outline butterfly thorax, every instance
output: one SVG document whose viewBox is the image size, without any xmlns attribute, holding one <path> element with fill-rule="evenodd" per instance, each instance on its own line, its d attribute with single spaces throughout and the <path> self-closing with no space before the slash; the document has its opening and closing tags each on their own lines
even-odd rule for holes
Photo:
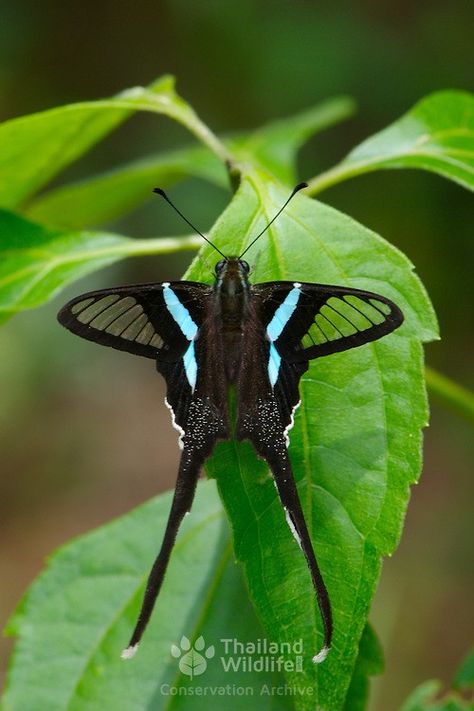
<svg viewBox="0 0 474 711">
<path fill-rule="evenodd" d="M 214 291 L 215 297 L 215 314 L 221 325 L 223 331 L 241 331 L 248 314 L 248 306 L 250 294 L 250 288 L 247 275 L 238 258 L 229 258 L 225 261 L 221 260 L 218 264 Z"/>
<path fill-rule="evenodd" d="M 214 290 L 214 314 L 216 322 L 216 327 L 221 336 L 225 359 L 226 373 L 228 381 L 235 382 L 240 363 L 242 350 L 242 341 L 246 322 L 249 316 L 250 288 L 248 280 L 248 265 L 235 257 L 231 257 L 226 260 L 221 260 L 216 267 L 216 280 Z"/>
</svg>

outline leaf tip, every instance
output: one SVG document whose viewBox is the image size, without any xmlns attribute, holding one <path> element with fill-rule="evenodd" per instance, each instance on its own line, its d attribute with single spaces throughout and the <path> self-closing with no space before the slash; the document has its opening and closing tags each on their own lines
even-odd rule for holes
<svg viewBox="0 0 474 711">
<path fill-rule="evenodd" d="M 313 663 L 318 664 L 322 663 L 326 658 L 330 650 L 330 647 L 326 646 L 324 646 L 320 651 L 319 653 L 315 655 L 312 659 Z"/>
<path fill-rule="evenodd" d="M 126 660 L 130 659 L 135 655 L 138 648 L 138 643 L 134 645 L 132 645 L 123 650 L 121 654 L 121 659 Z"/>
</svg>

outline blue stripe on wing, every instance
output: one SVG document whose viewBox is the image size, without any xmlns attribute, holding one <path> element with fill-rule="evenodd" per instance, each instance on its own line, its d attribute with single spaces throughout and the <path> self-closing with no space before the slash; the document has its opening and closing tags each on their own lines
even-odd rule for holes
<svg viewBox="0 0 474 711">
<path fill-rule="evenodd" d="M 192 318 L 187 308 L 181 302 L 168 283 L 163 283 L 163 294 L 164 300 L 169 312 L 190 344 L 183 357 L 183 361 L 186 377 L 193 392 L 196 385 L 198 367 L 195 353 L 194 342 L 198 332 L 198 327 Z"/>
<path fill-rule="evenodd" d="M 275 386 L 278 378 L 281 360 L 281 357 L 273 343 L 279 338 L 294 312 L 298 304 L 301 293 L 300 289 L 301 284 L 295 282 L 292 289 L 287 295 L 283 302 L 279 305 L 267 327 L 266 332 L 268 339 L 271 341 L 269 353 L 268 370 L 268 375 L 272 388 Z"/>
</svg>

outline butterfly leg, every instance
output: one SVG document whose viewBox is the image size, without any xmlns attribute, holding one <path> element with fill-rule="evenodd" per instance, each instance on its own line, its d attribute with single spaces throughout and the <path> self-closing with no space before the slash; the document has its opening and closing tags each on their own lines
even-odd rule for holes
<svg viewBox="0 0 474 711">
<path fill-rule="evenodd" d="M 184 517 L 190 510 L 194 497 L 200 469 L 204 459 L 201 451 L 185 443 L 179 468 L 176 486 L 168 521 L 160 551 L 153 565 L 149 575 L 143 600 L 137 623 L 128 646 L 122 653 L 122 658 L 126 659 L 130 658 L 135 654 L 140 640 L 150 618 L 163 581 L 173 546 L 174 546 L 179 527 Z"/>
</svg>

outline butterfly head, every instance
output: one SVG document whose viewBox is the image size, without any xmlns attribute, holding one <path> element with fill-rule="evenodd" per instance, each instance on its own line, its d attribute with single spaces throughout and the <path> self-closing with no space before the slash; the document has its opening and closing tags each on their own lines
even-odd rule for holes
<svg viewBox="0 0 474 711">
<path fill-rule="evenodd" d="M 217 262 L 215 269 L 216 276 L 221 278 L 227 273 L 233 273 L 240 274 L 246 277 L 250 271 L 249 263 L 237 257 L 227 257 L 229 258 L 222 259 Z"/>
<path fill-rule="evenodd" d="M 236 256 L 232 256 L 218 261 L 215 267 L 215 289 L 222 294 L 227 294 L 232 297 L 234 295 L 245 292 L 248 292 L 249 284 L 248 276 L 250 271 L 250 267 L 248 263 Z"/>
</svg>

